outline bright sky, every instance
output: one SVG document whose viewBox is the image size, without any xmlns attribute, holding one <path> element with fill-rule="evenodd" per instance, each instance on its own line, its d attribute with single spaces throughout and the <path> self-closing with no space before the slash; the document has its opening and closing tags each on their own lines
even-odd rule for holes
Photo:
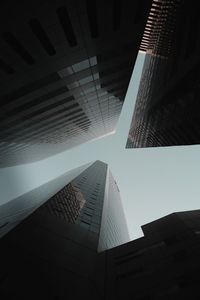
<svg viewBox="0 0 200 300">
<path fill-rule="evenodd" d="M 199 181 L 200 175 L 199 161 L 200 145 L 188 146 L 157 148 L 135 149 L 125 149 L 126 142 L 135 102 L 144 59 L 144 54 L 140 53 L 135 66 L 123 108 L 115 134 L 87 143 L 37 163 L 0 169 L 0 203 L 10 200 L 68 171 L 81 165 L 98 159 L 108 163 L 112 173 L 116 180 L 119 187 L 131 238 L 134 239 L 143 235 L 140 226 L 175 211 L 199 209 L 200 189 Z"/>
</svg>

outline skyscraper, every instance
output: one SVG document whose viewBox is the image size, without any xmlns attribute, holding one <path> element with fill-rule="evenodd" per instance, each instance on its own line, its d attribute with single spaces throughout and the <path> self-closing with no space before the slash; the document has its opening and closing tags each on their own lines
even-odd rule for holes
<svg viewBox="0 0 200 300">
<path fill-rule="evenodd" d="M 112 175 L 108 167 L 108 165 L 100 161 L 97 161 L 88 167 L 79 175 L 74 179 L 40 208 L 41 211 L 55 215 L 68 223 L 72 223 L 84 228 L 89 232 L 96 235 L 96 248 L 99 252 L 123 243 L 129 240 L 129 236 L 124 214 L 119 190 L 117 184 Z"/>
<path fill-rule="evenodd" d="M 200 58 L 199 54 L 200 46 L 199 21 L 197 3 L 192 4 L 187 1 L 169 0 L 153 1 L 152 6 L 143 37 L 140 50 L 146 52 L 146 56 L 143 69 L 142 76 L 126 147 L 128 148 L 165 146 L 199 144 L 200 142 L 200 124 L 199 113 L 200 107 L 198 99 L 199 97 L 199 81 L 200 77 L 199 68 Z"/>
<path fill-rule="evenodd" d="M 140 0 L 124 2 L 120 0 L 111 1 L 85 0 L 33 1 L 26 1 L 14 2 L 9 0 L 1 4 L 0 16 L 1 20 L 1 33 L 0 68 L 1 84 L 0 93 L 1 107 L 0 166 L 6 166 L 39 160 L 60 152 L 85 142 L 114 132 L 123 103 L 141 40 L 150 6 L 151 0 L 144 2 Z"/>
<path fill-rule="evenodd" d="M 118 188 L 106 164 L 100 161 L 97 161 L 89 166 L 40 207 L 20 224 L 6 235 L 0 241 L 0 257 L 4 258 L 1 262 L 0 279 L 1 277 L 0 294 L 8 297 L 12 296 L 31 299 L 49 297 L 52 299 L 63 299 L 73 295 L 74 299 L 81 297 L 88 297 L 88 299 L 102 299 L 104 292 L 101 288 L 101 285 L 104 280 L 101 273 L 98 270 L 104 271 L 104 263 L 99 265 L 98 251 L 99 252 L 129 241 L 129 236 Z M 45 191 L 47 192 L 52 183 L 46 184 Z"/>
<path fill-rule="evenodd" d="M 97 243 L 96 248 L 101 251 L 122 243 L 129 240 L 129 236 L 124 214 L 119 190 L 117 184 L 110 171 L 107 164 L 97 160 L 96 162 L 84 165 L 78 168 L 71 170 L 55 179 L 48 182 L 15 199 L 1 204 L 0 215 L 0 236 L 3 236 L 4 234 L 37 209 L 44 214 L 48 214 L 53 215 L 61 219 L 67 223 L 75 224 L 97 234 Z"/>
</svg>

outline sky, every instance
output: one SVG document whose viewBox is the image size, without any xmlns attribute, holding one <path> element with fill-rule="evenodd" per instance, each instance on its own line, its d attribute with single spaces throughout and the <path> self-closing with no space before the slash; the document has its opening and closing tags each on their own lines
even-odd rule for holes
<svg viewBox="0 0 200 300">
<path fill-rule="evenodd" d="M 116 133 L 94 141 L 88 142 L 77 147 L 39 162 L 18 166 L 0 169 L 0 203 L 6 202 L 48 181 L 53 179 L 70 170 L 84 164 L 98 159 L 108 163 L 112 173 L 119 187 L 127 223 L 131 239 L 135 239 L 143 236 L 141 225 L 145 224 L 173 212 L 180 211 L 199 209 L 200 189 L 199 179 L 200 177 L 199 159 L 200 146 L 196 145 L 192 146 L 183 146 L 136 149 L 125 149 L 126 142 L 136 99 L 145 54 L 139 53 L 131 79 L 123 107 L 116 130 Z"/>
</svg>

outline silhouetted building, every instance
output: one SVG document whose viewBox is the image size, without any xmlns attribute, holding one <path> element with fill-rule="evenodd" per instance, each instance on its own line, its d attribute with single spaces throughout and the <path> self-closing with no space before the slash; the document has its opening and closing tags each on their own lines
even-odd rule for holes
<svg viewBox="0 0 200 300">
<path fill-rule="evenodd" d="M 199 276 L 200 264 L 200 210 L 189 211 L 174 213 L 162 218 L 142 226 L 144 237 L 138 239 L 112 249 L 102 254 L 106 256 L 106 272 L 105 277 L 107 282 L 106 286 L 105 299 L 113 300 L 122 299 L 148 300 L 155 299 L 163 300 L 166 299 L 199 299 L 200 293 L 199 288 L 200 280 Z"/>
<path fill-rule="evenodd" d="M 40 208 L 17 227 L 0 240 L 0 259 L 1 263 L 0 276 L 0 293 L 1 299 L 11 299 L 15 296 L 24 299 L 46 298 L 53 299 L 65 299 L 72 294 L 75 300 L 80 298 L 114 300 L 127 299 L 143 300 L 160 299 L 199 299 L 200 294 L 199 287 L 200 281 L 199 277 L 200 261 L 200 210 L 180 212 L 172 214 L 142 226 L 144 236 L 138 239 L 99 253 L 97 253 L 96 233 L 89 230 L 78 223 L 69 222 L 54 213 L 47 213 L 46 206 Z"/>
<path fill-rule="evenodd" d="M 152 0 L 143 1 L 139 0 L 135 1 L 79 0 L 37 1 L 22 1 L 14 2 L 9 0 L 0 4 L 1 33 L 0 66 L 1 85 L 0 90 L 1 109 L 0 116 L 1 133 L 0 138 L 0 166 L 6 166 L 39 160 L 60 152 L 85 142 L 114 132 L 123 103 L 143 33 Z"/>
<path fill-rule="evenodd" d="M 199 98 L 199 85 L 200 75 L 199 71 L 200 57 L 200 36 L 199 32 L 200 24 L 198 13 L 198 3 L 191 3 L 185 0 L 154 0 L 152 6 L 140 48 L 141 51 L 145 51 L 146 55 L 139 89 L 126 148 L 149 147 L 181 145 L 200 144 L 200 122 L 199 113 L 200 109 Z"/>
<path fill-rule="evenodd" d="M 130 240 L 118 188 L 106 164 L 100 161 L 96 161 L 65 186 L 48 201 L 41 206 L 32 214 L 6 235 L 0 241 L 0 297 L 19 297 L 22 299 L 47 299 L 64 299 L 73 295 L 74 300 L 80 297 L 91 299 L 102 299 L 104 292 L 101 288 L 103 284 L 103 278 L 104 266 L 98 258 L 98 252 L 105 250 L 126 242 Z M 51 182 L 45 186 L 44 194 L 52 184 Z M 25 201 L 29 200 L 28 194 Z M 97 268 L 101 272 L 96 272 Z"/>
</svg>

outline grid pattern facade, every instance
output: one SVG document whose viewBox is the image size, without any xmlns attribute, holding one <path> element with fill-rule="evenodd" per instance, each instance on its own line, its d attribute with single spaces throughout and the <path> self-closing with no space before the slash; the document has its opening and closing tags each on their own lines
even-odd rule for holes
<svg viewBox="0 0 200 300">
<path fill-rule="evenodd" d="M 104 202 L 100 233 L 98 250 L 103 251 L 107 249 L 115 247 L 116 245 L 120 245 L 125 243 L 129 241 L 130 239 L 126 222 L 126 220 L 121 200 L 120 192 L 116 182 L 113 177 L 111 172 L 108 170 Z"/>
<path fill-rule="evenodd" d="M 52 215 L 67 223 L 75 224 L 92 234 L 96 236 L 96 250 L 100 252 L 124 243 L 130 240 L 128 230 L 122 205 L 119 190 L 113 177 L 106 164 L 100 161 L 96 161 L 87 168 L 79 175 L 58 192 L 40 207 L 38 210 L 43 213 Z"/>
<path fill-rule="evenodd" d="M 152 7 L 143 38 L 141 46 L 141 50 L 146 52 L 146 56 L 141 81 L 126 147 L 130 148 L 182 145 L 197 144 L 200 142 L 199 96 L 199 67 L 200 61 L 199 57 L 200 41 L 200 37 L 199 32 L 200 24 L 197 12 L 197 4 L 192 5 L 187 1 L 164 1 L 154 1 Z"/>
<path fill-rule="evenodd" d="M 0 208 L 0 238 L 4 235 L 17 225 L 19 223 L 26 218 L 36 210 L 40 207 L 42 208 L 44 203 L 48 203 L 46 200 L 53 199 L 55 195 L 59 195 L 59 191 L 62 191 L 66 197 L 65 189 L 71 181 L 84 171 L 91 164 L 87 164 L 69 171 L 56 178 L 53 179 L 43 184 L 20 196 L 9 201 L 4 199 L 6 203 L 1 203 Z M 61 203 L 59 203 L 60 200 L 58 196 L 57 201 L 59 204 L 59 213 L 57 210 L 55 214 L 59 215 L 61 207 L 65 206 L 66 202 L 65 198 L 62 199 Z M 75 192 L 78 199 L 81 204 L 82 200 L 79 193 Z M 73 197 L 74 188 L 71 192 L 69 198 L 74 202 Z M 55 206 L 53 203 L 51 210 Z M 63 218 L 65 214 L 63 211 Z"/>
<path fill-rule="evenodd" d="M 43 205 L 40 209 L 56 216 L 66 221 L 66 222 L 75 223 L 80 213 L 80 211 L 84 205 L 85 204 L 85 200 L 82 195 L 80 191 L 74 186 L 70 183 L 66 186 Z"/>
<path fill-rule="evenodd" d="M 98 252 L 100 252 L 124 243 L 130 240 L 129 235 L 121 200 L 119 189 L 107 165 L 101 161 L 97 161 L 89 167 L 72 182 L 75 186 L 79 188 L 83 196 L 86 201 L 85 204 L 80 211 L 79 217 L 77 218 L 76 223 L 88 230 L 98 235 Z"/>
<path fill-rule="evenodd" d="M 57 217 L 62 219 L 67 222 L 77 224 L 82 227 L 89 231 L 99 235 L 101 224 L 105 190 L 107 173 L 107 166 L 104 162 L 97 161 L 85 170 L 71 182 L 55 195 L 46 203 L 40 208 L 41 211 L 49 213 L 54 215 Z"/>
<path fill-rule="evenodd" d="M 143 1 L 122 1 L 60 0 L 29 3 L 25 1 L 18 3 L 5 2 L 1 6 L 1 15 L 2 24 L 1 28 L 0 75 L 2 84 L 0 89 L 1 109 L 0 164 L 7 165 L 38 160 L 114 131 L 123 103 L 144 28 L 151 1 L 147 1 L 144 6 Z M 14 18 L 10 10 L 10 5 L 15 13 Z"/>
<path fill-rule="evenodd" d="M 93 232 L 99 236 L 101 225 L 102 216 L 104 199 L 107 173 L 108 165 L 100 161 L 97 161 L 89 167 L 71 183 L 74 184 L 79 188 L 83 196 L 86 200 L 85 204 L 80 212 L 79 216 L 77 219 L 76 223 L 88 230 L 88 231 Z"/>
<path fill-rule="evenodd" d="M 174 29 L 177 17 L 177 11 L 180 5 L 180 1 L 176 0 L 153 0 L 151 9 L 148 18 L 147 22 L 141 43 L 140 48 L 141 51 L 146 51 L 157 56 L 165 57 L 169 57 L 170 53 L 173 53 L 175 35 L 174 34 Z"/>
</svg>

